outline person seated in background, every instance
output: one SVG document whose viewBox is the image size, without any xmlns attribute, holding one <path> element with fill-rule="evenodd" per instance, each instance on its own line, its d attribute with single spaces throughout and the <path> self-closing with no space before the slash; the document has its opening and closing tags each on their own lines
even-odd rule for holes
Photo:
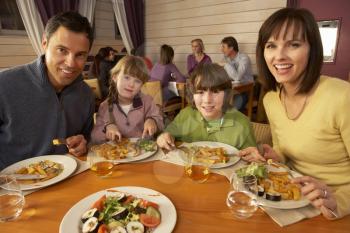
<svg viewBox="0 0 350 233">
<path fill-rule="evenodd" d="M 253 74 L 252 71 L 250 58 L 246 54 L 239 52 L 238 44 L 235 38 L 231 36 L 222 39 L 221 44 L 221 50 L 224 55 L 224 58 L 222 64 L 232 81 L 235 83 L 254 82 Z M 242 93 L 234 95 L 234 100 L 235 106 L 238 110 L 243 111 L 245 106 L 248 101 L 248 93 Z"/>
<path fill-rule="evenodd" d="M 350 88 L 350 84 L 343 80 L 320 75 L 323 62 L 323 48 L 318 26 L 311 12 L 305 9 L 283 8 L 270 16 L 262 25 L 259 32 L 257 46 L 257 65 L 259 74 L 268 92 L 264 98 L 264 105 L 271 128 L 273 143 L 273 149 L 268 145 L 263 145 L 264 152 L 260 153 L 255 147 L 247 148 L 238 154 L 246 161 L 264 161 L 271 159 L 286 163 L 294 170 L 304 175 L 293 179 L 292 182 L 300 185 L 302 193 L 310 202 L 313 206 L 320 210 L 324 217 L 331 219 L 339 218 L 350 214 Z"/>
<path fill-rule="evenodd" d="M 133 48 L 131 51 L 131 55 L 138 56 L 142 58 L 147 67 L 150 73 L 152 69 L 153 68 L 153 64 L 151 60 L 147 57 L 144 56 L 144 53 L 142 49 L 141 48 L 137 49 Z"/>
<path fill-rule="evenodd" d="M 161 83 L 162 89 L 163 101 L 166 102 L 172 98 L 176 97 L 176 94 L 170 90 L 168 89 L 169 82 L 173 81 L 185 83 L 186 79 L 178 69 L 173 62 L 174 55 L 174 51 L 172 47 L 168 45 L 165 44 L 161 46 L 160 55 L 160 61 L 154 65 L 150 74 L 151 78 L 150 77 L 150 81 L 160 81 Z"/>
<path fill-rule="evenodd" d="M 81 74 L 83 70 L 90 49 L 93 43 L 93 32 L 88 19 L 75 12 L 63 12 L 52 17 L 47 23 L 42 41 L 42 46 L 44 50 L 44 54 L 31 63 L 0 71 L 0 169 L 22 160 L 41 155 L 54 154 L 64 154 L 68 151 L 72 154 L 78 156 L 84 155 L 87 151 L 87 145 L 93 125 L 94 101 L 94 96 L 88 85 L 84 82 Z M 53 138 L 66 138 L 67 145 L 57 146 L 53 145 Z"/>
<path fill-rule="evenodd" d="M 188 75 L 190 75 L 199 64 L 205 64 L 212 63 L 211 59 L 208 55 L 204 53 L 204 45 L 202 40 L 200 39 L 195 39 L 191 41 L 192 52 L 194 53 L 188 55 L 187 60 L 187 67 Z"/>
<path fill-rule="evenodd" d="M 104 99 L 107 97 L 108 93 L 110 78 L 110 70 L 114 67 L 116 63 L 115 59 L 117 51 L 110 47 L 104 47 L 100 49 L 98 53 L 95 57 L 95 65 L 94 63 L 96 73 L 98 78 L 101 91 L 102 99 Z"/>
<path fill-rule="evenodd" d="M 200 64 L 192 74 L 189 81 L 188 86 L 189 99 L 191 106 L 184 108 L 166 128 L 164 132 L 157 139 L 157 143 L 159 147 L 169 150 L 175 149 L 174 139 L 186 142 L 205 141 L 211 141 L 225 143 L 237 148 L 242 149 L 256 145 L 255 139 L 248 118 L 232 107 L 231 101 L 233 93 L 232 85 L 231 81 L 223 67 L 217 64 Z"/>
<path fill-rule="evenodd" d="M 96 124 L 93 129 L 91 135 L 91 139 L 93 143 L 100 143 L 109 140 L 119 140 L 123 137 L 130 138 L 152 137 L 156 133 L 164 129 L 163 119 L 159 109 L 154 102 L 151 96 L 145 95 L 141 92 L 141 87 L 149 79 L 148 71 L 143 61 L 140 57 L 132 56 L 127 55 L 119 61 L 115 67 L 111 71 L 112 79 L 108 96 L 106 100 L 100 105 L 97 115 Z"/>
</svg>

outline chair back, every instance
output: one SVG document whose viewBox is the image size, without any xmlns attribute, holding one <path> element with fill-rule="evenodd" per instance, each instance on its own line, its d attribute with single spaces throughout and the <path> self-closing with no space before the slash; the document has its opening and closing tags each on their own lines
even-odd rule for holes
<svg viewBox="0 0 350 233">
<path fill-rule="evenodd" d="M 260 123 L 252 122 L 252 126 L 255 137 L 257 143 L 270 144 L 268 145 L 272 146 L 272 136 L 270 126 L 269 124 L 264 124 Z"/>
<path fill-rule="evenodd" d="M 87 83 L 95 95 L 96 100 L 97 99 L 101 99 L 102 97 L 100 88 L 99 83 L 97 78 L 92 78 L 94 79 L 84 79 L 84 82 Z"/>
<path fill-rule="evenodd" d="M 162 108 L 163 106 L 163 99 L 161 85 L 160 81 L 151 81 L 144 83 L 144 84 L 141 89 L 141 92 L 145 94 L 150 95 L 153 99 L 154 103 Z"/>
</svg>

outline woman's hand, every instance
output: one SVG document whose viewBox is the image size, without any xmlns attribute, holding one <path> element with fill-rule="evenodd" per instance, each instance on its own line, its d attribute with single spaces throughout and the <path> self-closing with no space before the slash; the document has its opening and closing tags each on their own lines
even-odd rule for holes
<svg viewBox="0 0 350 233">
<path fill-rule="evenodd" d="M 144 125 L 144 129 L 143 131 L 142 138 L 145 138 L 147 135 L 152 136 L 157 132 L 157 125 L 154 119 L 149 118 L 145 121 Z"/>
<path fill-rule="evenodd" d="M 121 140 L 122 136 L 119 130 L 115 124 L 110 124 L 106 126 L 106 137 L 108 140 L 112 140 L 113 141 L 117 139 L 119 141 Z"/>
<path fill-rule="evenodd" d="M 175 148 L 175 140 L 173 136 L 169 133 L 167 132 L 165 132 L 158 136 L 157 141 L 157 145 L 161 148 L 163 148 L 170 151 L 171 150 Z"/>
<path fill-rule="evenodd" d="M 310 201 L 313 206 L 319 209 L 324 216 L 329 219 L 333 219 L 337 217 L 335 211 L 336 213 L 337 205 L 336 200 L 331 189 L 324 183 L 314 178 L 307 176 L 303 176 L 292 179 L 293 183 L 301 184 L 302 186 L 301 191 L 304 196 Z"/>
<path fill-rule="evenodd" d="M 250 162 L 264 162 L 268 159 L 272 159 L 275 161 L 276 161 L 280 162 L 280 158 L 277 153 L 273 150 L 271 146 L 267 144 L 259 144 L 258 147 L 249 147 L 239 151 L 238 156 L 239 156 L 244 160 Z"/>
</svg>

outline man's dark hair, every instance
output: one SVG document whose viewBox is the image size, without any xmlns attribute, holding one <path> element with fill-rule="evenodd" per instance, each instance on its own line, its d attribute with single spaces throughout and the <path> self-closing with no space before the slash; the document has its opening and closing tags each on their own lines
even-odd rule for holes
<svg viewBox="0 0 350 233">
<path fill-rule="evenodd" d="M 229 47 L 231 47 L 237 52 L 239 52 L 239 49 L 238 44 L 235 38 L 231 36 L 227 37 L 224 37 L 226 38 L 222 39 L 221 43 L 225 44 Z"/>
<path fill-rule="evenodd" d="M 93 31 L 87 18 L 83 16 L 76 12 L 70 11 L 66 12 L 62 12 L 57 14 L 48 20 L 48 21 L 45 28 L 45 35 L 48 42 L 51 37 L 57 30 L 61 25 L 71 31 L 79 33 L 86 33 L 90 43 L 89 49 L 91 49 L 91 47 L 93 43 Z"/>
</svg>

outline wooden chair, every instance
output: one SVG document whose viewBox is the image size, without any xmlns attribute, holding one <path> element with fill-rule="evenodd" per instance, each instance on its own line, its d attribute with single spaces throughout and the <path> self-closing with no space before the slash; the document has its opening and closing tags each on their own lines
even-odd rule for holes
<svg viewBox="0 0 350 233">
<path fill-rule="evenodd" d="M 102 97 L 102 96 L 98 80 L 97 78 L 92 78 L 94 79 L 84 79 L 84 81 L 88 84 L 95 95 L 96 100 L 97 99 L 101 99 Z"/>
<path fill-rule="evenodd" d="M 248 117 L 251 121 L 252 117 L 253 101 L 254 93 L 254 82 L 248 82 L 246 83 L 233 84 L 232 87 L 232 88 L 239 93 L 248 93 L 247 113 L 247 115 Z"/>
<path fill-rule="evenodd" d="M 168 104 L 165 105 L 163 101 L 161 84 L 160 81 L 152 81 L 150 82 L 146 82 L 142 87 L 141 92 L 148 95 L 152 96 L 155 103 L 155 104 L 159 106 L 163 113 L 167 113 L 179 110 L 185 107 L 185 83 L 177 83 L 176 85 L 178 89 L 179 94 L 181 98 L 181 102 L 177 102 Z"/>
<path fill-rule="evenodd" d="M 272 146 L 272 136 L 270 126 L 269 124 L 265 124 L 253 122 L 251 122 L 255 137 L 257 143 L 268 144 L 271 146 Z"/>
</svg>

